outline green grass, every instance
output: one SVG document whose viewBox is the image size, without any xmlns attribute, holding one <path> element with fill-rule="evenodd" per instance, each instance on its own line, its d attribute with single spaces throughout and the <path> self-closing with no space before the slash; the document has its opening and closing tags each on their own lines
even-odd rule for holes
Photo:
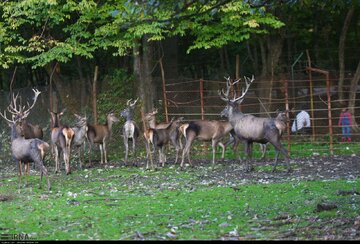
<svg viewBox="0 0 360 244">
<path fill-rule="evenodd" d="M 303 181 L 292 181 L 288 183 L 266 184 L 241 184 L 241 179 L 232 181 L 231 185 L 204 182 L 202 176 L 209 174 L 210 166 L 192 170 L 180 171 L 176 168 L 167 167 L 154 171 L 145 171 L 141 168 L 125 167 L 117 167 L 75 171 L 69 175 L 51 175 L 52 191 L 38 189 L 39 176 L 29 176 L 29 187 L 22 187 L 21 194 L 17 194 L 17 177 L 0 179 L 0 194 L 8 199 L 0 202 L 0 234 L 14 234 L 23 233 L 36 240 L 87 240 L 91 239 L 114 240 L 132 240 L 141 237 L 148 240 L 175 239 L 179 240 L 196 239 L 218 239 L 228 236 L 231 231 L 236 231 L 239 239 L 286 239 L 286 234 L 290 231 L 294 235 L 289 239 L 314 239 L 323 238 L 323 233 L 319 230 L 325 222 L 330 229 L 333 219 L 353 219 L 360 215 L 359 195 L 339 196 L 337 190 L 360 190 L 359 180 Z M 317 203 L 332 202 L 339 206 L 335 210 L 320 212 L 315 211 Z M 341 232 L 341 228 L 334 226 L 333 231 Z"/>
</svg>

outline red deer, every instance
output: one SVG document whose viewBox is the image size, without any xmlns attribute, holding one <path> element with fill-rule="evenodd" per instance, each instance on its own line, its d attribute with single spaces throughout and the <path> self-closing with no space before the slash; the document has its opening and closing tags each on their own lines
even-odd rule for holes
<svg viewBox="0 0 360 244">
<path fill-rule="evenodd" d="M 48 172 L 44 165 L 44 158 L 47 151 L 49 151 L 49 144 L 37 138 L 29 139 L 24 139 L 24 132 L 22 131 L 22 127 L 20 127 L 20 133 L 18 133 L 17 124 L 22 118 L 20 117 L 15 118 L 14 116 L 12 120 L 7 118 L 5 110 L 4 113 L 0 113 L 1 117 L 2 117 L 8 122 L 11 129 L 11 148 L 13 157 L 17 163 L 19 172 L 18 181 L 18 187 L 20 193 L 22 170 L 22 162 L 25 166 L 25 175 L 29 168 L 29 164 L 33 162 L 40 168 L 41 175 L 40 182 L 40 186 L 41 188 L 42 176 L 45 175 L 47 179 L 48 189 L 49 191 L 51 188 L 50 182 L 48 176 Z M 35 92 L 34 105 L 40 92 L 33 90 Z M 8 111 L 11 106 L 11 104 L 8 108 Z M 32 105 L 29 110 L 33 107 Z"/>
<path fill-rule="evenodd" d="M 177 161 L 179 148 L 180 147 L 177 143 L 179 142 L 178 138 L 179 132 L 178 134 L 178 129 L 183 118 L 182 117 L 177 119 L 172 119 L 168 126 L 166 128 L 160 129 L 150 128 L 147 130 L 148 134 L 146 134 L 146 140 L 147 158 L 147 162 L 146 169 L 150 168 L 149 167 L 149 161 L 151 162 L 151 166 L 153 169 L 153 161 L 151 153 L 150 144 L 154 145 L 153 146 L 154 158 L 155 161 L 156 150 L 159 149 L 159 165 L 164 166 L 166 161 L 166 157 L 164 152 L 164 148 L 170 141 L 176 146 L 177 153 L 175 161 Z M 144 135 L 145 137 L 145 132 Z"/>
<path fill-rule="evenodd" d="M 137 99 L 132 103 L 131 104 L 131 99 L 127 101 L 127 105 L 128 107 L 126 108 L 120 113 L 121 117 L 125 118 L 126 120 L 122 130 L 123 134 L 123 138 L 125 147 L 125 159 L 124 161 L 126 165 L 127 163 L 128 159 L 129 145 L 128 147 L 129 140 L 132 140 L 132 150 L 134 158 L 135 156 L 136 141 L 140 134 L 140 131 L 137 124 L 136 123 L 133 119 L 135 106 L 138 99 Z"/>
<path fill-rule="evenodd" d="M 246 88 L 242 90 L 242 95 L 237 98 L 235 93 L 233 100 L 229 98 L 230 88 L 241 80 L 235 80 L 232 84 L 229 77 L 226 84 L 227 86 L 226 92 L 223 90 L 219 92 L 220 98 L 228 104 L 221 113 L 221 116 L 226 116 L 234 129 L 236 135 L 245 145 L 245 152 L 247 156 L 247 161 L 251 160 L 252 146 L 253 142 L 256 142 L 264 144 L 270 142 L 274 146 L 276 151 L 282 153 L 285 157 L 289 173 L 291 171 L 290 162 L 287 150 L 282 145 L 280 141 L 284 125 L 274 118 L 262 118 L 254 116 L 250 114 L 245 114 L 239 111 L 238 106 L 243 100 L 250 86 L 254 80 L 253 76 L 251 80 L 245 76 Z M 245 169 L 248 171 L 252 170 L 252 166 L 247 163 Z M 275 171 L 277 165 L 278 157 L 276 157 L 273 171 Z"/>
<path fill-rule="evenodd" d="M 107 121 L 104 125 L 100 124 L 89 125 L 88 123 L 88 128 L 87 135 L 89 142 L 89 163 L 91 163 L 91 155 L 92 147 L 95 143 L 99 144 L 100 151 L 101 155 L 101 164 L 103 164 L 104 160 L 106 165 L 107 163 L 107 143 L 111 136 L 111 132 L 113 124 L 119 121 L 119 120 L 112 112 L 107 114 Z"/>
<path fill-rule="evenodd" d="M 63 109 L 63 111 L 59 113 L 54 112 L 49 110 L 51 117 L 51 139 L 52 151 L 55 157 L 55 173 L 60 172 L 60 165 L 59 161 L 60 153 L 62 153 L 65 165 L 65 169 L 67 175 L 71 173 L 70 164 L 70 159 L 71 147 L 72 141 L 74 137 L 74 131 L 69 126 L 61 124 L 61 117 L 64 113 L 66 109 Z"/>
<path fill-rule="evenodd" d="M 206 120 L 200 120 L 196 121 L 193 121 L 186 124 L 181 128 L 183 134 L 186 139 L 186 143 L 182 153 L 181 169 L 183 167 L 185 155 L 187 155 L 189 164 L 192 165 L 190 158 L 190 148 L 194 140 L 198 139 L 202 141 L 212 141 L 212 153 L 213 155 L 212 160 L 213 166 L 215 163 L 215 156 L 217 145 L 220 145 L 222 148 L 222 159 L 224 158 L 225 148 L 224 144 L 220 141 L 232 130 L 232 125 L 228 121 Z"/>
<path fill-rule="evenodd" d="M 157 124 L 156 121 L 156 115 L 159 111 L 156 109 L 151 112 L 147 113 L 145 116 L 145 120 L 148 124 L 148 128 L 144 131 L 144 135 L 146 142 L 148 145 L 152 144 L 153 129 L 163 129 L 167 128 L 170 124 L 171 122 L 168 123 L 164 122 Z M 172 131 L 170 140 L 172 144 L 175 148 L 176 153 L 175 164 L 177 163 L 179 155 L 180 150 L 182 150 L 182 145 L 180 136 L 181 136 L 180 132 L 180 128 L 176 131 Z"/>
<path fill-rule="evenodd" d="M 72 142 L 72 146 L 76 148 L 77 148 L 79 157 L 80 165 L 80 170 L 82 167 L 82 165 L 84 157 L 83 158 L 84 151 L 81 147 L 85 147 L 85 141 L 87 137 L 87 132 L 88 128 L 87 123 L 87 118 L 76 114 L 74 114 L 78 121 L 76 122 L 75 126 L 71 127 L 74 132 L 74 137 Z"/>
<path fill-rule="evenodd" d="M 36 138 L 43 139 L 43 132 L 42 128 L 38 125 L 33 125 L 27 122 L 26 119 L 30 113 L 30 111 L 33 107 L 35 104 L 33 103 L 31 107 L 28 103 L 28 109 L 24 110 L 25 106 L 21 106 L 20 102 L 18 106 L 18 100 L 19 94 L 18 94 L 14 97 L 13 95 L 11 106 L 8 107 L 8 111 L 12 114 L 15 119 L 19 118 L 19 120 L 17 120 L 17 126 L 16 128 L 18 133 L 23 133 L 26 140 L 27 139 Z M 33 89 L 35 96 L 40 93 L 40 91 Z"/>
</svg>

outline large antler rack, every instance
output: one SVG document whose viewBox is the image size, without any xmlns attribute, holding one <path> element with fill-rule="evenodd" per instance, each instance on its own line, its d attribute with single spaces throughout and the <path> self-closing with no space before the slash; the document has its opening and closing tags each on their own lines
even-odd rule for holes
<svg viewBox="0 0 360 244">
<path fill-rule="evenodd" d="M 253 75 L 251 79 L 249 78 L 244 76 L 245 83 L 246 87 L 242 87 L 242 94 L 240 97 L 236 97 L 236 92 L 234 92 L 234 98 L 232 99 L 230 99 L 230 93 L 231 87 L 238 83 L 241 79 L 236 80 L 233 82 L 232 83 L 230 77 L 224 77 L 226 80 L 226 92 L 224 92 L 224 89 L 218 91 L 219 94 L 221 99 L 224 101 L 228 102 L 229 101 L 236 103 L 241 103 L 243 100 L 250 86 L 254 80 L 254 76 Z"/>
<path fill-rule="evenodd" d="M 30 105 L 27 101 L 27 109 L 25 105 L 21 107 L 21 100 L 19 106 L 18 103 L 19 94 L 18 93 L 15 97 L 13 94 L 12 99 L 12 100 L 7 108 L 2 114 L 0 111 L 0 116 L 4 118 L 7 122 L 12 123 L 14 123 L 19 120 L 22 119 L 26 118 L 30 113 L 30 111 L 34 106 L 36 102 L 38 97 L 41 92 L 36 89 L 32 89 L 35 95 L 33 101 L 32 105 Z M 8 119 L 6 114 L 6 110 L 9 112 L 12 114 L 12 120 Z"/>
</svg>

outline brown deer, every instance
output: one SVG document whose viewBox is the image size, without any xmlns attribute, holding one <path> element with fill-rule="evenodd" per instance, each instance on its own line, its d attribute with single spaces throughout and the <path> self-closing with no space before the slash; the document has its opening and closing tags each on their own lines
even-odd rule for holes
<svg viewBox="0 0 360 244">
<path fill-rule="evenodd" d="M 89 125 L 88 123 L 88 128 L 87 135 L 89 142 L 89 163 L 91 163 L 91 155 L 92 147 L 95 143 L 99 144 L 100 151 L 101 155 L 101 164 L 103 164 L 104 160 L 106 165 L 107 163 L 107 143 L 111 136 L 112 125 L 120 120 L 115 116 L 113 112 L 111 112 L 107 114 L 107 121 L 104 125 L 100 124 Z"/>
<path fill-rule="evenodd" d="M 149 128 L 147 136 L 149 136 L 146 140 L 147 158 L 147 162 L 146 169 L 150 168 L 149 167 L 149 160 L 152 168 L 154 167 L 151 152 L 150 146 L 152 143 L 154 155 L 154 160 L 156 160 L 156 150 L 159 149 L 159 165 L 164 167 L 166 160 L 166 156 L 164 152 L 164 147 L 171 141 L 175 145 L 176 151 L 176 157 L 175 161 L 177 161 L 178 153 L 180 149 L 178 137 L 179 133 L 178 134 L 178 129 L 183 118 L 182 117 L 174 120 L 174 117 L 166 128 L 158 128 L 160 129 Z"/>
<path fill-rule="evenodd" d="M 60 153 L 62 153 L 65 166 L 65 170 L 67 175 L 71 173 L 70 164 L 71 145 L 75 134 L 73 129 L 66 125 L 61 125 L 61 117 L 64 113 L 66 109 L 64 109 L 59 113 L 54 112 L 49 110 L 51 117 L 51 139 L 52 151 L 55 157 L 55 173 L 60 172 L 60 165 L 59 161 Z"/>
<path fill-rule="evenodd" d="M 212 160 L 213 166 L 215 163 L 215 155 L 217 146 L 220 145 L 222 148 L 222 159 L 224 158 L 225 150 L 225 146 L 221 141 L 232 129 L 232 125 L 228 121 L 206 120 L 197 120 L 199 121 L 194 121 L 184 124 L 181 130 L 186 140 L 186 143 L 183 150 L 182 155 L 181 168 L 183 168 L 184 161 L 185 155 L 187 155 L 189 164 L 192 165 L 190 158 L 190 148 L 194 140 L 198 139 L 202 141 L 212 141 L 212 151 L 213 155 Z"/>
<path fill-rule="evenodd" d="M 30 169 L 29 164 L 33 162 L 40 168 L 41 175 L 40 182 L 40 186 L 41 188 L 42 176 L 44 175 L 46 176 L 48 185 L 48 190 L 52 189 L 51 188 L 50 183 L 48 176 L 48 172 L 44 165 L 44 158 L 46 153 L 49 149 L 49 144 L 37 138 L 29 139 L 24 139 L 24 132 L 22 131 L 22 127 L 19 127 L 18 122 L 23 118 L 20 116 L 13 116 L 12 120 L 8 119 L 4 110 L 4 114 L 0 112 L 1 117 L 2 117 L 8 122 L 11 129 L 11 145 L 12 155 L 16 162 L 17 162 L 19 174 L 18 179 L 18 187 L 20 193 L 22 170 L 22 162 L 25 166 L 25 174 Z M 35 96 L 33 104 L 28 110 L 28 113 L 35 103 L 40 92 L 34 89 Z M 11 103 L 8 107 L 8 111 L 11 111 L 13 109 Z M 25 177 L 25 185 L 27 183 Z"/>
<path fill-rule="evenodd" d="M 250 86 L 254 80 L 254 76 L 252 79 L 245 77 L 246 88 L 242 90 L 242 95 L 237 98 L 235 93 L 233 100 L 229 96 L 231 87 L 240 81 L 240 78 L 232 83 L 229 76 L 226 83 L 227 87 L 226 92 L 223 90 L 219 91 L 220 98 L 228 104 L 221 113 L 221 116 L 227 117 L 233 128 L 236 135 L 245 145 L 245 150 L 247 157 L 247 161 L 251 160 L 252 146 L 253 142 L 256 142 L 264 144 L 269 142 L 274 146 L 276 151 L 282 153 L 285 157 L 289 173 L 291 171 L 290 162 L 287 150 L 282 145 L 280 141 L 283 130 L 284 130 L 283 123 L 274 118 L 262 118 L 254 116 L 250 114 L 245 114 L 239 111 L 238 106 L 243 100 Z M 246 171 L 252 170 L 252 166 L 247 163 L 245 167 Z M 278 157 L 276 157 L 273 171 L 275 171 L 277 165 Z"/>
<path fill-rule="evenodd" d="M 144 132 L 144 136 L 145 140 L 148 145 L 152 144 L 153 130 L 154 129 L 164 129 L 168 127 L 173 121 L 166 123 L 167 122 L 156 123 L 156 115 L 159 111 L 156 109 L 152 110 L 154 111 L 148 113 L 144 116 L 145 120 L 147 123 L 148 127 Z M 182 125 L 179 125 L 178 130 L 174 131 L 172 131 L 171 139 L 171 143 L 175 148 L 176 153 L 175 164 L 177 163 L 179 155 L 179 153 L 182 149 L 183 148 L 180 136 L 181 136 L 180 127 Z"/>
</svg>

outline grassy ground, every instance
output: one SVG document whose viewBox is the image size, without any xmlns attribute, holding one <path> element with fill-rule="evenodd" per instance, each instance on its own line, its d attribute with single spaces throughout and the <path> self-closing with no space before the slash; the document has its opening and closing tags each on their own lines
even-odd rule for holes
<svg viewBox="0 0 360 244">
<path fill-rule="evenodd" d="M 64 174 L 51 175 L 52 191 L 38 189 L 39 177 L 33 171 L 28 186 L 21 189 L 21 194 L 17 194 L 17 177 L 11 176 L 0 178 L 0 232 L 1 236 L 20 234 L 24 237 L 36 240 L 87 240 L 91 239 L 112 240 L 128 240 L 143 239 L 148 240 L 175 239 L 179 240 L 198 239 L 202 240 L 225 239 L 296 239 L 304 240 L 313 239 L 359 239 L 359 230 L 360 198 L 358 194 L 352 194 L 360 191 L 360 181 L 347 179 L 312 181 L 291 180 L 287 182 L 270 184 L 256 182 L 244 184 L 241 178 L 235 179 L 224 179 L 218 178 L 210 181 L 203 177 L 217 171 L 226 169 L 229 165 L 220 164 L 213 168 L 208 165 L 183 171 L 174 166 L 169 166 L 153 171 L 146 171 L 142 168 L 130 167 L 118 167 L 116 163 L 108 168 L 95 167 L 83 170 L 75 170 L 69 177 Z M 323 212 L 318 207 L 323 204 L 337 207 Z M 238 165 L 232 165 L 232 170 L 237 169 Z M 339 195 L 339 191 L 351 193 Z"/>
</svg>

